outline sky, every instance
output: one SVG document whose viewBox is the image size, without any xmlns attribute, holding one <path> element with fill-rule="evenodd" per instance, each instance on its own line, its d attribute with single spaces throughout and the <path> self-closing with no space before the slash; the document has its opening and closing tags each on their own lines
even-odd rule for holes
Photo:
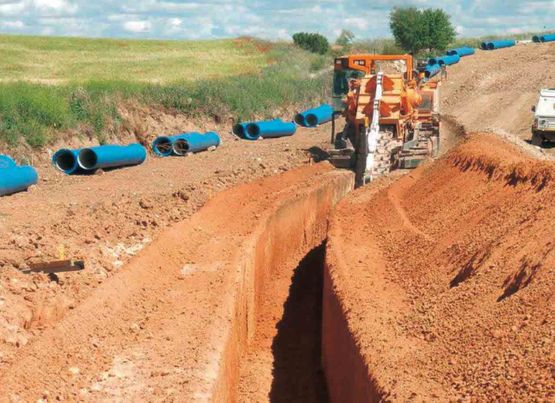
<svg viewBox="0 0 555 403">
<path fill-rule="evenodd" d="M 169 39 L 205 39 L 234 37 L 246 35 L 270 39 L 289 39 L 293 33 L 300 31 L 318 32 L 333 40 L 343 28 L 351 30 L 359 39 L 389 37 L 388 14 L 393 6 L 439 7 L 449 13 L 458 34 L 463 37 L 505 33 L 515 33 L 555 29 L 555 0 L 326 0 L 316 1 L 294 0 L 200 0 L 194 1 L 166 0 L 0 0 L 0 33 L 93 37 L 144 38 Z"/>
</svg>

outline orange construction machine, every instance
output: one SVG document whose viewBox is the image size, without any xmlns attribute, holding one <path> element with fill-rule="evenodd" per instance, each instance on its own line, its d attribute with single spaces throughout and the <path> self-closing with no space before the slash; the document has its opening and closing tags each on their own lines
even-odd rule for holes
<svg viewBox="0 0 555 403">
<path fill-rule="evenodd" d="M 346 119 L 343 131 L 335 136 L 335 118 L 333 126 L 333 138 L 336 149 L 331 151 L 331 161 L 337 166 L 354 169 L 356 174 L 356 184 L 359 186 L 395 168 L 410 168 L 415 167 L 426 158 L 437 154 L 439 147 L 439 83 L 430 81 L 414 70 L 413 55 L 387 55 L 365 54 L 335 58 L 333 88 L 334 117 L 341 115 Z"/>
</svg>

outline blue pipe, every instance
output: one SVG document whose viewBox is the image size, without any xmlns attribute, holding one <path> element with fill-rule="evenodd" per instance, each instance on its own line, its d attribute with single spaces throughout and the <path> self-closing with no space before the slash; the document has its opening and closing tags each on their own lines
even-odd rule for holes
<svg viewBox="0 0 555 403">
<path fill-rule="evenodd" d="M 202 151 L 212 147 L 218 147 L 221 143 L 219 135 L 215 132 L 208 132 L 203 134 L 194 132 L 192 133 L 185 133 L 181 135 L 173 136 L 172 148 L 174 153 L 181 156 L 189 153 Z"/>
<path fill-rule="evenodd" d="M 451 65 L 457 63 L 460 61 L 460 56 L 457 54 L 453 55 L 446 55 L 434 58 L 429 59 L 428 64 L 429 65 L 435 65 L 437 64 L 441 66 L 442 64 Z"/>
<path fill-rule="evenodd" d="M 272 138 L 294 135 L 296 131 L 296 127 L 295 123 L 291 122 L 284 122 L 280 119 L 273 119 L 275 120 L 267 121 L 256 122 L 250 123 L 247 127 L 247 131 L 248 135 L 253 137 Z"/>
<path fill-rule="evenodd" d="M 541 42 L 550 42 L 555 41 L 555 34 L 548 34 L 544 35 L 541 35 L 539 39 L 540 39 Z"/>
<path fill-rule="evenodd" d="M 160 136 L 155 139 L 152 144 L 152 149 L 155 154 L 161 157 L 165 157 L 171 155 L 173 151 L 173 138 L 170 136 Z"/>
<path fill-rule="evenodd" d="M 81 170 L 77 161 L 80 149 L 59 149 L 52 157 L 52 163 L 56 168 L 69 175 L 79 172 Z"/>
<path fill-rule="evenodd" d="M 9 156 L 0 154 L 0 168 L 9 168 L 13 167 L 17 165 L 15 161 L 10 157 Z"/>
<path fill-rule="evenodd" d="M 141 164 L 145 161 L 147 153 L 145 148 L 137 143 L 127 145 L 105 145 L 81 149 L 78 154 L 78 163 L 81 168 L 85 170 L 90 170 L 128 166 Z"/>
<path fill-rule="evenodd" d="M 243 122 L 241 123 L 235 124 L 233 127 L 233 133 L 240 137 L 241 138 L 248 140 L 255 140 L 259 139 L 260 136 L 254 136 L 249 133 L 247 129 L 248 125 L 255 122 Z"/>
<path fill-rule="evenodd" d="M 461 57 L 472 55 L 476 52 L 475 51 L 474 49 L 470 47 L 462 47 L 458 48 L 455 48 L 447 51 L 446 53 L 448 56 L 452 56 L 457 55 Z"/>
<path fill-rule="evenodd" d="M 308 127 L 315 127 L 326 122 L 331 121 L 333 113 L 333 106 L 326 104 L 322 104 L 321 106 L 301 112 L 296 115 L 294 120 L 298 125 Z"/>
<path fill-rule="evenodd" d="M 498 49 L 515 46 L 516 44 L 516 40 L 498 40 L 494 41 L 490 41 L 486 43 L 487 49 L 488 50 L 493 50 Z"/>
<path fill-rule="evenodd" d="M 541 41 L 540 36 L 536 35 L 535 34 L 532 38 L 532 41 L 536 43 L 542 42 Z"/>
<path fill-rule="evenodd" d="M 441 68 L 442 67 L 438 64 L 430 65 L 429 63 L 424 70 L 426 79 L 427 78 L 430 78 L 434 76 L 440 72 Z"/>
<path fill-rule="evenodd" d="M 10 167 L 0 169 L 0 196 L 8 195 L 25 190 L 30 186 L 36 184 L 38 180 L 38 175 L 35 169 L 30 166 L 12 166 Z"/>
</svg>

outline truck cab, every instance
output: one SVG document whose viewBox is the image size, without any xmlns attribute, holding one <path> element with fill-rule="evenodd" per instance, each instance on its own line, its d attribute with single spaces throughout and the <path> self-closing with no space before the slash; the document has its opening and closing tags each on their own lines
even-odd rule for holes
<svg viewBox="0 0 555 403">
<path fill-rule="evenodd" d="M 534 121 L 532 127 L 532 136 L 531 143 L 536 146 L 541 146 L 545 140 L 546 141 L 555 142 L 555 88 L 541 90 L 538 102 L 536 106 L 532 107 L 532 111 L 534 112 Z"/>
</svg>

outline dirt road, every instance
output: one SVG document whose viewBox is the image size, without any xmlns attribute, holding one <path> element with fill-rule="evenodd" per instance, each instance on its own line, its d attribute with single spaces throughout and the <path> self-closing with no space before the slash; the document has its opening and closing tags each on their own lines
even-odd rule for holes
<svg viewBox="0 0 555 403">
<path fill-rule="evenodd" d="M 448 78 L 441 86 L 441 113 L 455 118 L 468 132 L 483 131 L 491 131 L 517 143 L 521 146 L 531 138 L 531 125 L 534 118 L 530 108 L 537 103 L 540 88 L 555 88 L 555 43 L 545 43 L 543 44 L 519 45 L 514 47 L 492 51 L 477 51 L 476 55 L 462 58 L 461 62 L 455 65 L 449 66 Z M 551 145 L 541 150 L 551 157 L 555 156 L 555 148 Z M 538 148 L 523 146 L 537 154 Z"/>
</svg>

